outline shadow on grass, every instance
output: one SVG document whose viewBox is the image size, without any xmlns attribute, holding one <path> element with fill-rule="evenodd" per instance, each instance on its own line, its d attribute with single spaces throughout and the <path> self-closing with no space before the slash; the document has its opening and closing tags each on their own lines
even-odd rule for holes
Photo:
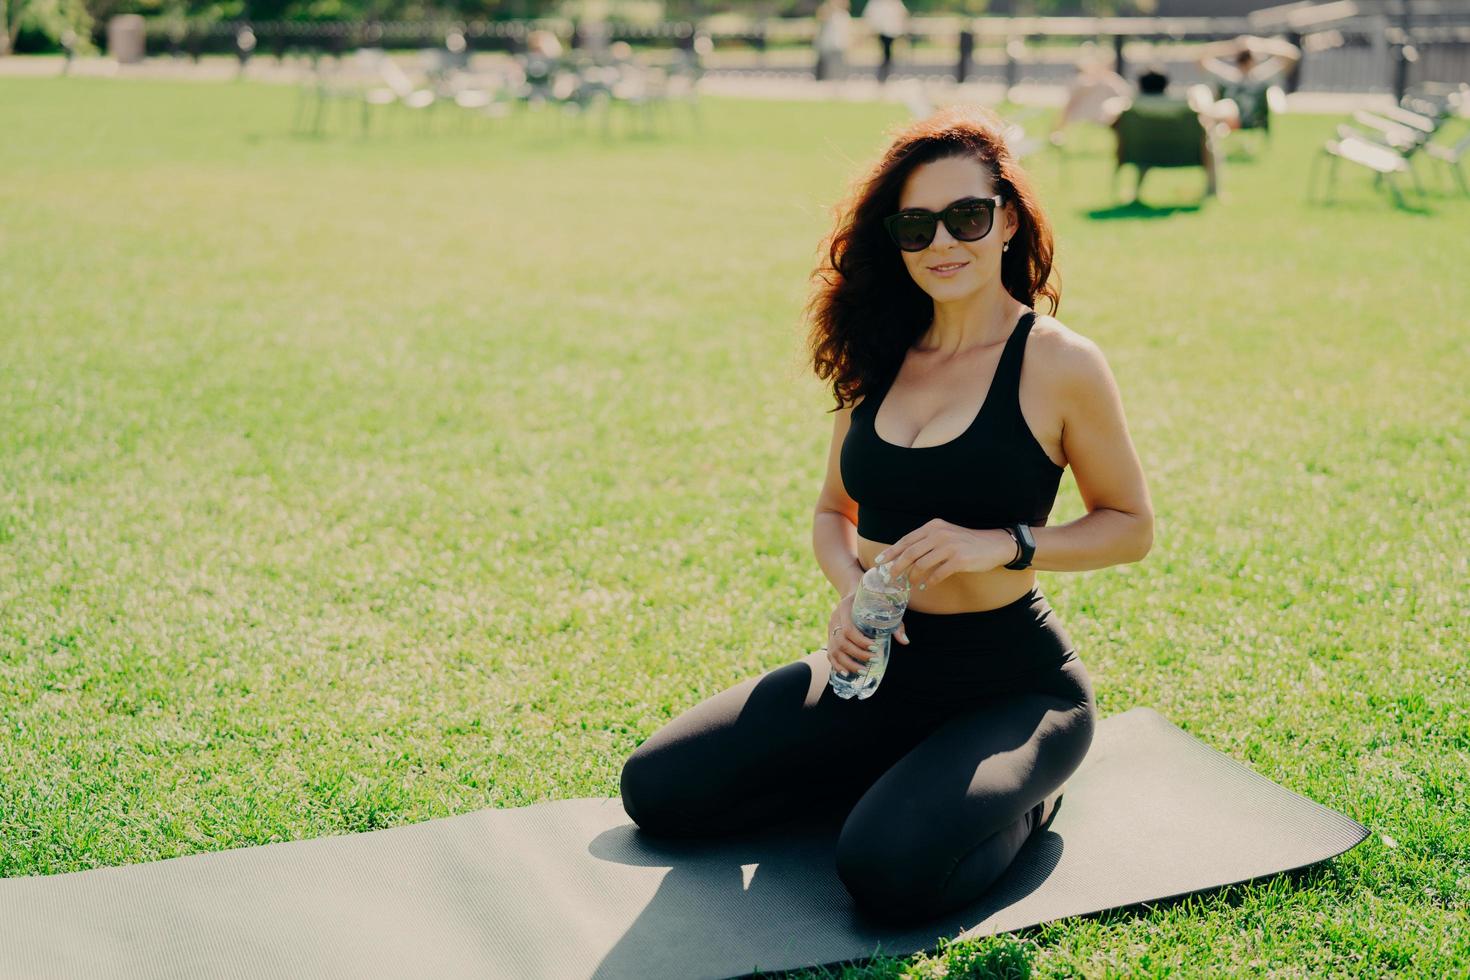
<svg viewBox="0 0 1470 980">
<path fill-rule="evenodd" d="M 1112 145 L 1081 145 L 1069 142 L 1060 147 L 1049 145 L 1043 150 L 1049 150 L 1053 156 L 1060 157 L 1065 161 L 1086 160 L 1102 160 L 1113 161 L 1116 157 L 1116 147 Z"/>
<path fill-rule="evenodd" d="M 1178 213 L 1197 213 L 1203 210 L 1202 202 L 1187 204 L 1155 206 L 1139 201 L 1133 201 L 1102 209 L 1095 209 L 1084 212 L 1085 217 L 1093 220 L 1136 219 L 1149 219 L 1166 218 Z"/>
<path fill-rule="evenodd" d="M 1269 148 L 1249 148 L 1239 145 L 1227 147 L 1223 155 L 1225 162 L 1231 164 L 1237 164 L 1252 165 L 1264 162 Z"/>
<path fill-rule="evenodd" d="M 1425 216 L 1433 216 L 1437 212 L 1432 208 L 1411 203 L 1405 198 L 1404 202 L 1400 203 L 1387 196 L 1382 196 L 1375 199 L 1345 199 L 1330 200 L 1308 199 L 1306 203 L 1309 209 L 1328 211 L 1344 211 L 1362 213 L 1382 213 L 1386 211 L 1395 211 L 1406 214 Z"/>
<path fill-rule="evenodd" d="M 1336 891 L 1340 896 L 1349 892 L 1345 882 L 1346 874 L 1330 860 L 1304 867 L 1277 872 L 1229 884 L 1069 917 L 1024 928 L 1008 933 L 1020 939 L 1045 943 L 1045 937 L 1075 921 L 1092 921 L 1104 926 L 1122 925 L 1151 915 L 1155 912 L 1181 909 L 1189 911 L 1206 904 L 1220 905 L 1239 910 L 1255 890 L 1272 886 L 1291 891 Z"/>
</svg>

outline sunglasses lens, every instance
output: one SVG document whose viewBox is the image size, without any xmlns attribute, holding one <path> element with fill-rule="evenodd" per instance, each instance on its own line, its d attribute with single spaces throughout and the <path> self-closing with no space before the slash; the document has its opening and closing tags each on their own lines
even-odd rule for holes
<svg viewBox="0 0 1470 980">
<path fill-rule="evenodd" d="M 896 242 L 904 251 L 918 251 L 927 247 L 933 239 L 936 228 L 936 220 L 932 217 L 920 215 L 901 215 L 892 222 L 891 231 Z"/>
<path fill-rule="evenodd" d="M 991 230 L 993 209 L 980 204 L 969 204 L 952 207 L 947 213 L 951 233 L 959 240 L 972 241 L 982 238 Z"/>
</svg>

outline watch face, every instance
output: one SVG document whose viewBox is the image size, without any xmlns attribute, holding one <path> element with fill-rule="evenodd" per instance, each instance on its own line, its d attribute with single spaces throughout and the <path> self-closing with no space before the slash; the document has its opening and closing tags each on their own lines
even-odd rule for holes
<svg viewBox="0 0 1470 980">
<path fill-rule="evenodd" d="M 1015 570 L 1020 570 L 1029 567 L 1035 547 L 1034 538 L 1028 525 L 1023 523 L 1015 525 L 1009 529 L 1013 537 L 1017 540 L 1020 553 L 1012 562 L 1008 563 L 1005 567 Z"/>
</svg>

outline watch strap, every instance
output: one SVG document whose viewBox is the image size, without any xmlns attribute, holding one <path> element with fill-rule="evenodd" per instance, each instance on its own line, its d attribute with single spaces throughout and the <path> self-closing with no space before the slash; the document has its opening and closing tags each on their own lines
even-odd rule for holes
<svg viewBox="0 0 1470 980">
<path fill-rule="evenodd" d="M 1035 550 L 1035 542 L 1029 526 L 1022 523 L 1018 523 L 1005 528 L 1016 542 L 1020 551 L 1019 556 L 1002 567 L 1014 570 L 1021 570 L 1029 567 Z"/>
</svg>

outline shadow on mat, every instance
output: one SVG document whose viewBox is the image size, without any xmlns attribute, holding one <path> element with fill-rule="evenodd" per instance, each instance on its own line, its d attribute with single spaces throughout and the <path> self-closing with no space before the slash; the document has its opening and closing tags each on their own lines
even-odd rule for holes
<svg viewBox="0 0 1470 980">
<path fill-rule="evenodd" d="M 1123 925 L 1134 919 L 1147 916 L 1154 910 L 1168 910 L 1192 901 L 1211 900 L 1238 909 L 1245 903 L 1248 888 L 1283 881 L 1292 889 L 1311 890 L 1321 887 L 1336 875 L 1335 868 L 1321 863 L 1214 888 L 1090 913 L 1080 914 L 1001 933 L 1014 941 L 1024 943 L 1030 942 L 1042 947 L 1053 945 L 1044 938 L 1056 922 L 1075 921 L 1092 921 L 1104 926 Z M 879 958 L 875 956 L 865 957 L 776 971 L 757 971 L 731 980 L 783 980 L 806 975 L 816 969 L 828 969 L 840 976 L 844 968 L 862 968 Z M 917 950 L 913 953 L 901 954 L 904 959 L 916 954 Z"/>
<path fill-rule="evenodd" d="M 1062 857 L 1063 838 L 1047 829 L 1038 832 L 1025 846 L 1013 866 L 1021 873 L 1008 873 L 973 904 L 917 925 L 892 925 L 874 920 L 858 908 L 835 871 L 834 855 L 844 813 L 804 814 L 767 829 L 713 838 L 671 838 L 650 836 L 631 824 L 605 831 L 591 842 L 588 852 L 598 859 L 632 866 L 669 868 L 656 893 L 599 966 L 593 977 L 626 977 L 648 962 L 650 950 L 679 949 L 696 936 L 701 947 L 748 957 L 750 972 L 769 977 L 801 967 L 774 967 L 778 963 L 822 964 L 867 959 L 879 953 L 904 956 L 936 947 L 939 937 L 952 937 L 1030 894 L 1045 881 Z"/>
</svg>

